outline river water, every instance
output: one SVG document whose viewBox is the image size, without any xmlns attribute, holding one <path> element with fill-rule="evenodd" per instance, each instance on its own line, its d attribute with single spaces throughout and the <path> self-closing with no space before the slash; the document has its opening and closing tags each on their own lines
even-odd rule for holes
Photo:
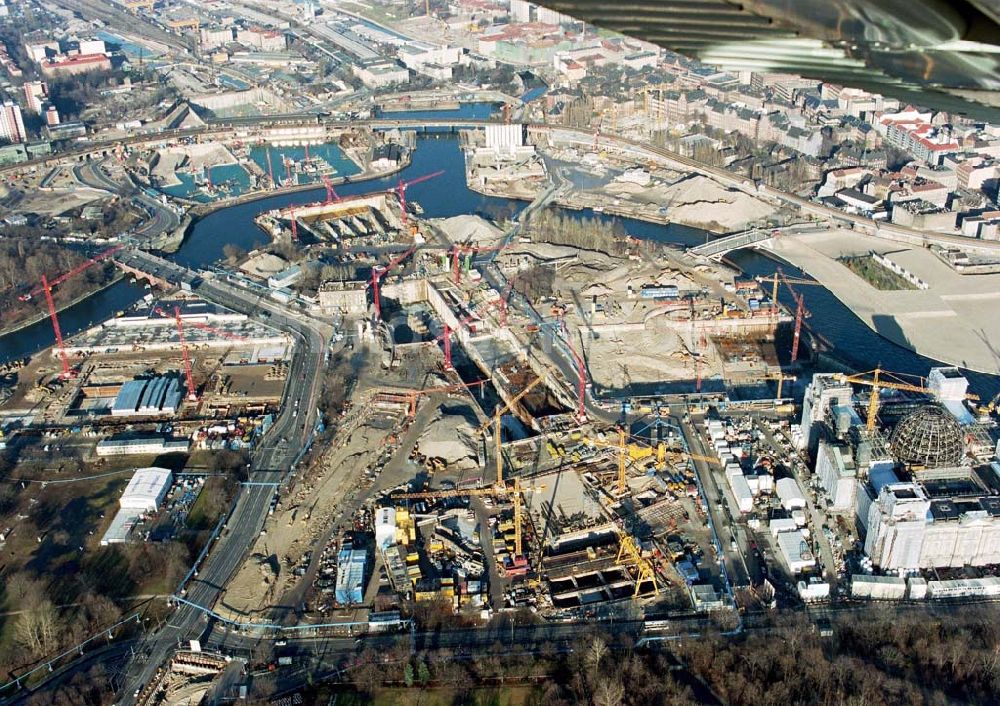
<svg viewBox="0 0 1000 706">
<path fill-rule="evenodd" d="M 400 179 L 411 179 L 443 169 L 446 173 L 408 188 L 406 197 L 422 206 L 425 217 L 445 217 L 473 213 L 494 217 L 510 216 L 520 211 L 525 203 L 480 195 L 466 188 L 463 156 L 456 136 L 420 136 L 411 164 L 399 174 L 384 179 L 338 185 L 337 194 L 350 195 L 390 188 Z M 803 290 L 811 316 L 806 325 L 830 343 L 837 358 L 860 370 L 869 370 L 880 364 L 887 370 L 924 376 L 935 362 L 894 344 L 876 334 L 826 289 L 815 285 Z M 216 211 L 196 222 L 173 260 L 193 268 L 203 268 L 223 258 L 223 246 L 230 242 L 248 251 L 267 242 L 267 236 L 252 223 L 260 211 L 325 199 L 324 187 L 308 191 L 278 195 Z M 146 292 L 142 286 L 123 280 L 59 314 L 63 336 L 69 336 L 110 317 L 137 302 Z M 618 219 L 630 236 L 683 246 L 704 243 L 707 235 L 702 230 L 674 224 L 662 225 L 629 219 Z M 0 363 L 37 352 L 53 343 L 51 324 L 47 319 L 0 339 Z M 778 264 L 754 250 L 734 252 L 728 259 L 750 276 L 772 274 Z M 1000 377 L 967 371 L 971 388 L 985 400 L 1000 392 Z M 783 287 L 780 299 L 790 310 L 795 310 L 791 297 Z M 806 276 L 790 264 L 782 267 L 791 277 Z M 583 210 L 580 215 L 604 219 L 612 217 Z M 787 350 L 778 351 L 787 361 Z"/>
</svg>

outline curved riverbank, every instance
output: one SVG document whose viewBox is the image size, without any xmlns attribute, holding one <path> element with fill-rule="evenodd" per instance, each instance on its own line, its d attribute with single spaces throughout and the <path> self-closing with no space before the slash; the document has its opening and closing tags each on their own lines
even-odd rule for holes
<svg viewBox="0 0 1000 706">
<path fill-rule="evenodd" d="M 181 227 L 176 230 L 180 233 L 179 239 L 175 235 L 167 241 L 168 248 L 157 248 L 162 252 L 172 254 L 177 253 L 202 219 L 214 213 L 238 206 L 250 204 L 270 198 L 326 189 L 325 185 L 313 183 L 306 183 L 270 190 L 259 190 L 205 203 L 196 203 L 188 208 Z M 408 168 L 412 161 L 412 152 L 408 152 L 406 158 L 391 169 L 380 171 L 365 170 L 356 175 L 334 177 L 329 182 L 336 187 L 342 187 L 348 184 L 361 183 L 383 179 L 398 174 Z"/>
<path fill-rule="evenodd" d="M 112 287 L 124 278 L 124 273 L 118 272 L 111 280 L 73 299 L 56 307 L 57 315 Z M 0 337 L 10 336 L 50 319 L 50 315 L 46 309 L 25 321 L 0 329 Z"/>
<path fill-rule="evenodd" d="M 408 198 L 421 204 L 426 218 L 442 218 L 470 213 L 506 217 L 522 210 L 524 203 L 480 195 L 466 188 L 463 156 L 454 137 L 421 136 L 410 165 L 401 172 L 404 180 L 444 169 L 444 175 L 415 185 L 408 190 Z M 809 325 L 822 339 L 830 341 L 831 353 L 860 369 L 872 369 L 878 364 L 896 372 L 924 375 L 936 362 L 899 347 L 875 333 L 829 291 L 819 286 L 806 289 L 807 305 L 813 315 Z M 222 247 L 229 242 L 249 251 L 269 240 L 252 222 L 259 211 L 288 206 L 302 192 L 269 194 L 255 201 L 215 210 L 190 226 L 183 245 L 172 257 L 177 263 L 200 269 L 223 259 Z M 117 285 L 71 309 L 60 319 L 66 336 L 87 328 L 91 321 L 108 317 L 138 300 L 145 291 L 121 280 Z M 707 236 L 705 231 L 676 224 L 662 225 L 631 219 L 619 219 L 630 237 L 659 241 L 682 247 L 703 244 Z M 0 360 L 25 356 L 52 344 L 52 328 L 43 323 L 8 345 L 9 339 L 0 340 Z M 732 253 L 729 259 L 749 276 L 772 276 L 777 264 L 757 251 L 745 250 Z M 968 373 L 972 388 L 986 400 L 1000 390 L 1000 377 Z M 377 188 L 392 188 L 396 179 L 381 177 L 364 182 L 343 184 L 340 195 L 354 195 Z M 795 303 L 783 287 L 779 298 L 784 306 L 794 310 Z M 588 217 L 611 220 L 611 216 L 586 210 L 576 212 Z M 804 276 L 796 267 L 782 267 L 791 277 Z M 316 186 L 313 201 L 325 198 L 325 188 Z M 786 360 L 787 351 L 779 351 Z"/>
<path fill-rule="evenodd" d="M 1000 275 L 960 275 L 925 250 L 914 248 L 894 249 L 889 257 L 916 271 L 929 286 L 921 289 L 878 290 L 836 259 L 845 254 L 867 255 L 869 242 L 850 232 L 829 231 L 817 234 L 784 237 L 768 243 L 767 249 L 779 257 L 792 263 L 817 280 L 875 333 L 902 347 L 929 358 L 990 375 L 1000 375 L 1000 359 L 992 342 L 1000 337 L 1000 324 L 992 313 L 991 305 L 1000 300 Z"/>
</svg>

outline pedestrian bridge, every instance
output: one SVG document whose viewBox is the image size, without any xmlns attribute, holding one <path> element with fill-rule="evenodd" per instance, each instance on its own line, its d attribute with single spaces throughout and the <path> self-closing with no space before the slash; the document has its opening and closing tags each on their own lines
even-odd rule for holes
<svg viewBox="0 0 1000 706">
<path fill-rule="evenodd" d="M 772 238 L 777 232 L 769 229 L 765 230 L 755 228 L 742 232 L 722 237 L 709 242 L 689 249 L 689 253 L 700 256 L 715 259 L 720 259 L 731 251 L 756 245 Z"/>
</svg>

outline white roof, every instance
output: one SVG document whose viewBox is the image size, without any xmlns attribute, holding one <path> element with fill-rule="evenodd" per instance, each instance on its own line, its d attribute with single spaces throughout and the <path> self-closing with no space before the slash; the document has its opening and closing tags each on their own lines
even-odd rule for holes
<svg viewBox="0 0 1000 706">
<path fill-rule="evenodd" d="M 779 549 L 784 557 L 789 569 L 795 574 L 805 568 L 815 565 L 816 561 L 809 547 L 808 540 L 801 531 L 788 531 L 779 533 L 776 538 Z"/>
<path fill-rule="evenodd" d="M 150 467 L 136 470 L 120 499 L 120 507 L 127 508 L 155 509 L 172 481 L 172 475 L 170 470 L 156 467 Z"/>
<path fill-rule="evenodd" d="M 778 480 L 775 485 L 777 494 L 786 509 L 792 509 L 804 507 L 806 503 L 804 495 L 794 478 L 783 478 Z"/>
</svg>

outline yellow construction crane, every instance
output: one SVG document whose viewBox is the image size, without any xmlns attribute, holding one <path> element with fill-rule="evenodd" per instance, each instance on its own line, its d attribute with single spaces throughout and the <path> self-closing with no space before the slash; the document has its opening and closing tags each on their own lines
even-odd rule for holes
<svg viewBox="0 0 1000 706">
<path fill-rule="evenodd" d="M 755 278 L 758 283 L 772 283 L 771 300 L 771 308 L 772 316 L 776 318 L 779 310 L 778 297 L 778 293 L 779 283 L 783 281 L 789 285 L 822 285 L 819 281 L 813 280 L 790 278 L 782 274 L 780 270 L 769 276 L 758 276 Z"/>
<path fill-rule="evenodd" d="M 617 441 L 602 441 L 588 438 L 584 438 L 584 443 L 589 445 L 606 448 L 613 448 L 618 450 L 618 464 L 616 489 L 620 496 L 627 492 L 627 482 L 626 471 L 628 458 L 638 461 L 643 459 L 652 457 L 655 452 L 657 465 L 662 467 L 667 462 L 668 458 L 672 461 L 691 459 L 698 460 L 711 464 L 720 465 L 719 459 L 711 456 L 706 456 L 673 451 L 668 451 L 664 443 L 659 443 L 655 449 L 648 445 L 635 442 L 628 443 L 624 428 L 619 427 Z"/>
<path fill-rule="evenodd" d="M 598 447 L 618 449 L 618 464 L 616 488 L 619 495 L 623 495 L 627 492 L 626 477 L 627 454 L 637 459 L 648 457 L 652 455 L 652 449 L 648 449 L 637 444 L 628 444 L 624 427 L 617 427 L 617 441 L 604 441 L 588 438 L 584 439 L 584 443 Z"/>
<path fill-rule="evenodd" d="M 853 375 L 839 374 L 836 379 L 842 382 L 872 387 L 869 400 L 866 424 L 868 433 L 874 432 L 876 417 L 879 405 L 879 393 L 881 389 L 890 389 L 928 394 L 932 394 L 932 391 L 923 385 L 917 385 L 901 381 L 883 378 L 883 375 L 895 375 L 878 367 L 872 371 Z M 979 396 L 968 392 L 964 397 L 969 400 L 978 400 Z M 871 379 L 866 378 L 869 374 Z"/>
<path fill-rule="evenodd" d="M 535 387 L 542 382 L 542 378 L 538 377 L 526 386 L 502 407 L 495 411 L 492 422 L 488 422 L 482 425 L 477 431 L 477 435 L 483 433 L 488 429 L 492 423 L 494 430 L 494 446 L 496 470 L 496 482 L 499 486 L 503 484 L 503 465 L 501 443 L 501 421 L 503 414 L 510 410 Z"/>
<path fill-rule="evenodd" d="M 991 399 L 990 402 L 982 406 L 977 410 L 979 418 L 981 422 L 986 422 L 995 411 L 1000 403 L 1000 393 L 999 393 Z"/>
<path fill-rule="evenodd" d="M 787 375 L 780 371 L 770 371 L 770 370 L 762 375 L 762 379 L 777 381 L 777 385 L 776 398 L 781 400 L 783 388 L 783 383 L 787 381 L 792 383 L 796 380 L 795 376 Z"/>
<path fill-rule="evenodd" d="M 456 489 L 402 493 L 394 494 L 390 497 L 394 500 L 413 499 L 436 499 L 454 497 L 491 496 L 499 500 L 509 495 L 513 506 L 513 519 L 515 534 L 515 556 L 523 556 L 523 490 L 519 477 L 514 477 L 511 488 L 502 483 L 486 488 Z M 530 490 L 543 490 L 545 485 L 531 487 Z"/>
<path fill-rule="evenodd" d="M 659 595 L 659 587 L 655 572 L 649 561 L 642 556 L 640 547 L 631 535 L 619 528 L 618 533 L 620 546 L 617 561 L 621 565 L 632 568 L 635 572 L 635 585 L 634 596 L 640 595 L 641 585 L 645 582 L 651 582 L 653 587 L 653 595 Z"/>
</svg>

